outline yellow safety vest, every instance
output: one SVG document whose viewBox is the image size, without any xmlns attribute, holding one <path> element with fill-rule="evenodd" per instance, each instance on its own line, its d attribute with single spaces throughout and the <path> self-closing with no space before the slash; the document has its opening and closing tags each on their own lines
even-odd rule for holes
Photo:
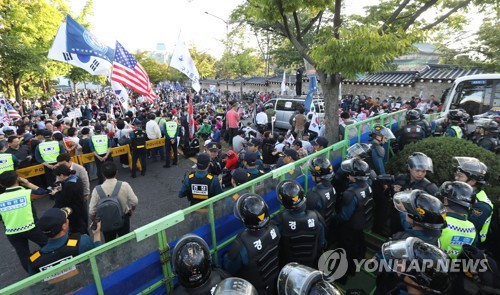
<svg viewBox="0 0 500 295">
<path fill-rule="evenodd" d="M 176 122 L 174 121 L 169 121 L 167 122 L 166 123 L 166 131 L 169 137 L 169 138 L 174 139 L 175 136 L 177 131 L 178 126 Z"/>
<path fill-rule="evenodd" d="M 485 242 L 491 221 L 493 210 L 485 221 L 481 229 L 479 234 L 481 242 Z M 486 203 L 492 208 L 493 208 L 493 204 L 492 203 L 489 199 L 483 189 L 480 192 L 476 194 L 476 199 L 477 197 L 478 202 L 482 202 Z M 474 210 L 474 207 L 471 209 Z"/>
<path fill-rule="evenodd" d="M 108 136 L 106 135 L 95 135 L 91 137 L 92 142 L 95 150 L 98 155 L 103 155 L 107 153 L 108 149 Z"/>
<path fill-rule="evenodd" d="M 456 259 L 462 250 L 462 247 L 464 244 L 471 245 L 473 244 L 476 236 L 476 231 L 474 225 L 469 221 L 465 219 L 464 220 L 447 215 L 446 219 L 447 223 L 447 227 L 443 230 L 441 235 L 439 239 L 440 243 L 440 248 L 452 259 Z"/>
<path fill-rule="evenodd" d="M 60 149 L 59 142 L 55 141 L 47 141 L 39 144 L 38 148 L 41 156 L 44 162 L 51 164 L 53 164 L 57 162 L 57 158 L 60 153 Z"/>
<path fill-rule="evenodd" d="M 0 154 L 0 174 L 6 171 L 10 171 L 14 170 L 14 162 L 11 154 Z"/>
<path fill-rule="evenodd" d="M 28 231 L 34 228 L 35 224 L 32 211 L 31 198 L 31 190 L 20 187 L 16 188 L 21 188 L 14 191 L 7 190 L 6 192 L 0 195 L 0 214 L 5 226 L 5 234 L 10 235 Z"/>
</svg>

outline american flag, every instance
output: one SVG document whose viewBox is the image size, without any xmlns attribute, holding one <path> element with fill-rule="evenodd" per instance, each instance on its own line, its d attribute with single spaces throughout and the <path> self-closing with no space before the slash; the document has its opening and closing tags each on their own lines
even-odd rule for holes
<svg viewBox="0 0 500 295">
<path fill-rule="evenodd" d="M 52 96 L 52 106 L 57 110 L 62 110 L 64 107 L 63 106 L 55 96 Z"/>
<path fill-rule="evenodd" d="M 7 110 L 7 115 L 10 120 L 14 120 L 22 118 L 21 117 L 19 113 L 18 113 L 8 101 L 7 99 L 3 98 L 1 98 L 0 101 L 0 105 Z"/>
<path fill-rule="evenodd" d="M 144 69 L 130 53 L 118 42 L 116 42 L 115 54 L 111 76 L 111 80 L 115 81 L 127 86 L 147 98 L 151 104 L 156 96 L 151 86 L 148 75 Z"/>
</svg>

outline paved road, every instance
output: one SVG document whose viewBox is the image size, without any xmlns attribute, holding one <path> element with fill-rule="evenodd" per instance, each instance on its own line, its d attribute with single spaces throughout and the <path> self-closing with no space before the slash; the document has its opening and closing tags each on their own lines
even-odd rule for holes
<svg viewBox="0 0 500 295">
<path fill-rule="evenodd" d="M 168 169 L 162 167 L 164 163 L 148 160 L 147 175 L 131 179 L 129 169 L 120 168 L 118 174 L 117 178 L 130 183 L 139 199 L 139 204 L 135 213 L 131 220 L 131 230 L 135 229 L 189 205 L 188 201 L 177 197 L 183 177 L 186 171 L 190 171 L 194 162 L 181 156 L 179 158 L 179 165 Z M 0 223 L 0 252 L 2 255 L 0 266 L 0 289 L 26 277 L 27 275 L 21 267 L 15 251 L 5 236 L 3 224 Z M 48 197 L 43 199 L 34 201 L 35 206 L 39 216 L 54 204 Z M 35 244 L 30 245 L 32 252 L 39 247 Z M 97 181 L 91 183 L 92 187 L 96 185 Z M 115 163 L 120 162 L 115 157 Z"/>
</svg>

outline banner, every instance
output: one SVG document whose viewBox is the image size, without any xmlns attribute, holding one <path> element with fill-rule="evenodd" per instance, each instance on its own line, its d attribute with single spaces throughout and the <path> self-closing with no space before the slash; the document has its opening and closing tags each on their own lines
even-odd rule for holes
<svg viewBox="0 0 500 295">
<path fill-rule="evenodd" d="M 64 62 L 83 69 L 89 73 L 93 75 L 109 75 L 111 72 L 112 63 L 102 58 L 90 55 L 71 53 L 66 49 L 66 23 L 62 23 L 59 28 L 48 54 L 48 58 L 59 61 Z"/>
<path fill-rule="evenodd" d="M 86 29 L 72 18 L 71 16 L 67 15 L 66 20 L 67 27 L 66 28 L 66 47 L 69 52 L 73 53 L 99 57 L 111 63 L 114 58 L 114 50 L 104 44 L 94 36 L 91 32 Z"/>
<path fill-rule="evenodd" d="M 190 78 L 193 88 L 196 92 L 200 92 L 201 87 L 199 81 L 200 78 L 199 73 L 190 54 L 188 49 L 183 41 L 179 38 L 178 40 L 170 62 L 170 66 L 176 68 Z"/>
</svg>

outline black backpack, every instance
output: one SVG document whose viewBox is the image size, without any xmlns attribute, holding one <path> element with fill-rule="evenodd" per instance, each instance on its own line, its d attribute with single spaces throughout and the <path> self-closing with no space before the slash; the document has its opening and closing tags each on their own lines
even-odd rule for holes
<svg viewBox="0 0 500 295">
<path fill-rule="evenodd" d="M 96 186 L 96 190 L 100 198 L 97 204 L 97 208 L 96 215 L 100 219 L 101 223 L 101 232 L 107 232 L 116 230 L 122 227 L 124 223 L 124 212 L 120 202 L 118 198 L 118 194 L 122 185 L 122 181 L 117 181 L 115 186 L 111 195 L 106 196 L 105 192 L 103 190 L 101 185 Z"/>
<path fill-rule="evenodd" d="M 454 285 L 457 291 L 466 292 L 462 294 L 486 295 L 495 294 L 500 294 L 500 274 L 497 263 L 489 253 L 474 246 L 468 245 L 463 245 L 462 251 L 457 258 L 460 261 L 467 263 L 467 261 L 472 262 L 477 262 L 481 261 L 478 266 L 478 270 L 474 272 L 470 269 L 464 270 L 459 277 L 457 281 Z M 480 269 L 484 267 L 486 269 Z"/>
</svg>

